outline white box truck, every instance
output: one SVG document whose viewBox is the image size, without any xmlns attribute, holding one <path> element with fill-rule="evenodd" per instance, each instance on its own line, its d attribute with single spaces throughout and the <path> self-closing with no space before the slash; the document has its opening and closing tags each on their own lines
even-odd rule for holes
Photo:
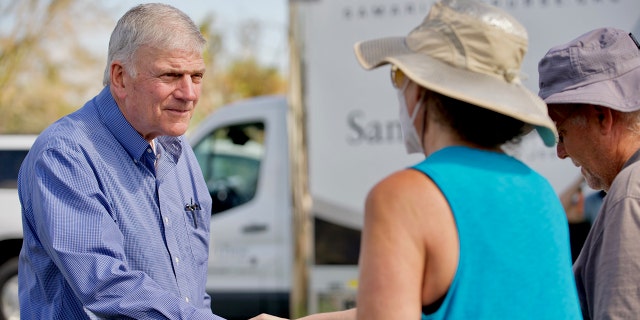
<svg viewBox="0 0 640 320">
<path fill-rule="evenodd" d="M 212 216 L 208 290 L 211 294 L 213 311 L 230 319 L 245 319 L 262 311 L 288 317 L 292 309 L 303 302 L 308 313 L 353 307 L 357 283 L 357 263 L 364 202 L 367 191 L 379 180 L 393 171 L 419 161 L 421 157 L 405 155 L 397 119 L 398 105 L 386 68 L 366 72 L 358 66 L 353 53 L 353 43 L 376 37 L 405 35 L 425 16 L 433 0 L 290 0 L 291 88 L 286 97 L 263 97 L 220 108 L 188 135 L 198 157 L 215 204 Z M 489 0 L 488 2 L 511 12 L 529 31 L 529 49 L 523 65 L 526 86 L 537 93 L 537 62 L 551 46 L 565 42 L 593 28 L 604 26 L 618 27 L 640 34 L 640 0 Z M 21 218 L 16 191 L 0 186 L 2 206 L 2 227 L 0 231 L 0 320 L 16 318 L 17 296 L 15 277 L 18 271 L 15 263 L 22 241 Z M 545 148 L 535 136 L 526 136 L 522 149 L 514 150 L 514 154 L 545 175 L 559 193 L 580 174 L 570 161 L 557 161 L 554 148 Z M 0 169 L 8 168 L 7 162 L 0 156 Z M 311 234 L 311 241 L 300 233 L 300 229 Z"/>
</svg>

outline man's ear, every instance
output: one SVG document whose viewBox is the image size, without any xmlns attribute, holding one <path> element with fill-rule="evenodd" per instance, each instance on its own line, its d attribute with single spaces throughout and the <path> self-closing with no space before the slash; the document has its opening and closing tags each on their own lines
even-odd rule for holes
<svg viewBox="0 0 640 320">
<path fill-rule="evenodd" d="M 125 70 L 123 66 L 120 62 L 115 61 L 111 63 L 110 70 L 110 86 L 113 91 L 118 97 L 122 97 L 125 92 Z"/>
<path fill-rule="evenodd" d="M 612 131 L 613 127 L 614 117 L 614 111 L 609 108 L 604 107 L 600 106 L 592 105 L 592 109 L 593 108 L 598 121 L 599 126 L 601 134 L 608 134 Z"/>
</svg>

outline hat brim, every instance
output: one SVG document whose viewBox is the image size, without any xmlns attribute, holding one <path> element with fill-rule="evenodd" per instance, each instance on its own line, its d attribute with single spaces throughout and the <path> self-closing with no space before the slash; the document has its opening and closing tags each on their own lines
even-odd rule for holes
<svg viewBox="0 0 640 320">
<path fill-rule="evenodd" d="M 389 63 L 397 66 L 413 81 L 426 88 L 444 95 L 488 109 L 522 121 L 535 127 L 546 146 L 554 146 L 556 142 L 557 132 L 554 124 L 547 114 L 547 107 L 544 101 L 519 83 L 508 83 L 500 78 L 455 67 L 424 54 L 415 53 L 407 47 L 404 37 L 391 37 L 360 42 L 355 44 L 356 57 L 364 69 L 372 69 Z"/>
<path fill-rule="evenodd" d="M 602 106 L 623 112 L 631 112 L 640 110 L 640 92 L 637 87 L 640 82 L 640 66 L 616 78 L 601 81 L 570 89 L 565 89 L 564 91 L 552 94 L 543 99 L 548 104 L 589 104 Z"/>
</svg>

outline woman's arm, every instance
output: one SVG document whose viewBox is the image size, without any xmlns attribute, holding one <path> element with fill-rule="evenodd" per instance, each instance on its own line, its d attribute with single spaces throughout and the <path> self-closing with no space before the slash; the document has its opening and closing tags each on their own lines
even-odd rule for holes
<svg viewBox="0 0 640 320">
<path fill-rule="evenodd" d="M 447 201 L 434 183 L 424 174 L 415 170 L 403 170 L 384 179 L 371 190 L 366 201 L 365 214 L 359 265 L 360 271 L 357 304 L 358 310 L 357 319 L 375 320 L 380 319 L 420 319 L 422 307 L 438 300 L 446 294 L 455 274 L 458 261 L 458 243 L 457 228 Z"/>
</svg>

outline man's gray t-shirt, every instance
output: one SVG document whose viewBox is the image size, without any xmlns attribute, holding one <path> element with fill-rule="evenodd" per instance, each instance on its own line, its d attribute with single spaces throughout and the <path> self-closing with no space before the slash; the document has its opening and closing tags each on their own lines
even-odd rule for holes
<svg viewBox="0 0 640 320">
<path fill-rule="evenodd" d="M 573 267 L 584 319 L 637 319 L 640 315 L 640 150 L 625 164 L 623 169 L 615 178 L 605 198 L 601 209 L 586 240 L 583 248 Z"/>
</svg>

